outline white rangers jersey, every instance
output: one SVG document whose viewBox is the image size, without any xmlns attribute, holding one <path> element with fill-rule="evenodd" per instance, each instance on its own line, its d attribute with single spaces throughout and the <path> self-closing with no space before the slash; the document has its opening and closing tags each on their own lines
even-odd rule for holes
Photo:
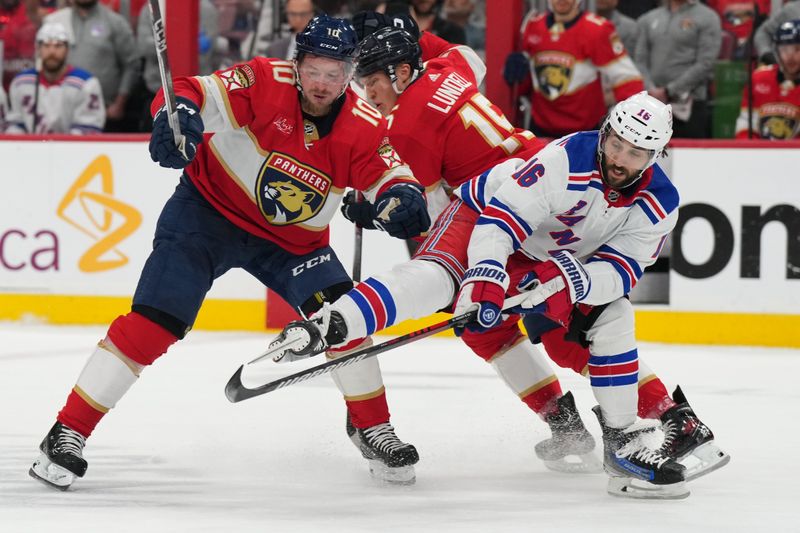
<svg viewBox="0 0 800 533">
<path fill-rule="evenodd" d="M 677 222 L 679 198 L 677 190 L 657 164 L 646 171 L 641 179 L 622 194 L 605 186 L 600 176 L 597 155 L 598 131 L 577 133 L 552 142 L 527 161 L 512 158 L 464 184 L 456 192 L 466 204 L 482 213 L 472 233 L 468 251 L 470 268 L 481 261 L 493 260 L 505 265 L 509 256 L 517 250 L 536 260 L 545 261 L 556 251 L 567 250 L 582 262 L 591 279 L 591 285 L 582 303 L 599 305 L 613 301 L 628 293 L 642 275 L 644 269 L 656 260 L 668 235 Z"/>
<path fill-rule="evenodd" d="M 73 134 L 100 133 L 105 125 L 105 106 L 99 81 L 87 71 L 70 66 L 62 78 L 54 82 L 50 82 L 40 75 L 33 69 L 23 71 L 13 79 L 9 89 L 10 108 L 7 118 L 7 133 L 32 133 L 45 134 L 52 133 Z"/>
</svg>

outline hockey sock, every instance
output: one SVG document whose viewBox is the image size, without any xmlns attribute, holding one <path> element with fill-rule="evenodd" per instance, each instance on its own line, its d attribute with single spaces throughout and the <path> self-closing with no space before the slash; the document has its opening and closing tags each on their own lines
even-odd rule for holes
<svg viewBox="0 0 800 533">
<path fill-rule="evenodd" d="M 64 407 L 57 416 L 58 421 L 88 437 L 102 418 L 124 395 L 135 382 L 143 368 L 161 355 L 178 339 L 156 324 L 136 313 L 130 313 L 116 319 L 109 328 L 107 338 L 100 342 L 84 367 Z"/>
<path fill-rule="evenodd" d="M 390 418 L 386 396 L 384 387 L 382 387 L 372 395 L 366 395 L 358 397 L 345 397 L 345 401 L 351 417 L 351 422 L 354 427 L 362 429 L 383 423 L 388 422 Z"/>
<path fill-rule="evenodd" d="M 388 422 L 390 417 L 378 358 L 368 358 L 354 364 L 343 367 L 332 372 L 333 379 L 345 399 L 351 418 L 351 423 L 358 428 L 366 428 L 378 424 Z M 371 338 L 354 340 L 342 347 L 329 350 L 327 355 L 330 360 L 342 356 L 372 344 Z"/>
<path fill-rule="evenodd" d="M 518 397 L 543 419 L 547 415 L 553 413 L 558 409 L 557 401 L 562 395 L 559 381 L 550 367 L 545 356 L 525 337 L 521 337 L 511 347 L 499 352 L 489 361 L 499 376 Z"/>
<path fill-rule="evenodd" d="M 639 377 L 638 390 L 639 397 L 638 406 L 638 415 L 642 418 L 648 418 L 659 419 L 664 412 L 677 404 L 674 401 L 669 395 L 663 383 L 644 362 L 639 361 Z"/>
</svg>

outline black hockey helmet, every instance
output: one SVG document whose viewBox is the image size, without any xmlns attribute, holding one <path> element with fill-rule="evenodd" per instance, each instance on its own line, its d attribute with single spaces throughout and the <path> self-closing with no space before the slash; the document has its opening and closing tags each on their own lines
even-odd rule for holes
<svg viewBox="0 0 800 533">
<path fill-rule="evenodd" d="M 416 77 L 423 69 L 422 54 L 419 42 L 408 32 L 398 27 L 385 27 L 368 36 L 361 42 L 356 73 L 357 77 L 364 77 L 379 71 L 385 72 L 393 83 L 396 82 L 396 66 L 403 64 L 409 64 L 412 70 L 412 76 Z"/>
<path fill-rule="evenodd" d="M 796 19 L 785 22 L 778 27 L 773 37 L 773 41 L 776 46 L 779 46 L 785 44 L 800 44 L 800 19 Z"/>
<path fill-rule="evenodd" d="M 339 60 L 352 63 L 358 55 L 358 44 L 356 32 L 348 20 L 322 15 L 315 16 L 304 29 L 296 35 L 296 45 L 295 58 L 299 61 L 304 53 L 328 57 Z"/>
</svg>

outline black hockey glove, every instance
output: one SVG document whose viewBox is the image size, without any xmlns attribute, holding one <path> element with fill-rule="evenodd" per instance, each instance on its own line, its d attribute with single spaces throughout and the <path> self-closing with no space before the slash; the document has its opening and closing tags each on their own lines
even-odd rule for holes
<svg viewBox="0 0 800 533">
<path fill-rule="evenodd" d="M 378 197 L 375 204 L 376 215 L 373 222 L 377 227 L 385 231 L 395 238 L 408 239 L 415 237 L 428 230 L 431 222 L 423 194 L 424 190 L 420 185 L 411 183 L 392 186 Z"/>
<path fill-rule="evenodd" d="M 185 137 L 185 148 L 187 159 L 182 155 L 175 143 L 173 133 L 168 120 L 168 116 L 165 105 L 155 115 L 149 147 L 151 159 L 166 168 L 181 169 L 187 166 L 195 156 L 198 145 L 202 142 L 204 127 L 199 110 L 195 103 L 186 98 L 177 97 L 177 111 L 181 132 Z"/>
<path fill-rule="evenodd" d="M 358 226 L 367 229 L 377 229 L 373 222 L 376 215 L 375 207 L 367 200 L 357 201 L 356 192 L 351 190 L 344 196 L 341 211 L 344 217 Z"/>
<path fill-rule="evenodd" d="M 504 79 L 508 85 L 512 85 L 523 82 L 529 74 L 530 70 L 530 67 L 527 56 L 521 52 L 513 52 L 508 55 L 504 66 L 503 75 Z"/>
</svg>

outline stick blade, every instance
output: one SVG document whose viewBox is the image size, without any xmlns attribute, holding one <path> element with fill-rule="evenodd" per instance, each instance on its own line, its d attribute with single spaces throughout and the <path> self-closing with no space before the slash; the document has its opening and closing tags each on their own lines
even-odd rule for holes
<svg viewBox="0 0 800 533">
<path fill-rule="evenodd" d="M 225 387 L 225 394 L 227 398 L 231 403 L 235 403 L 257 396 L 266 392 L 262 390 L 265 387 L 261 387 L 254 389 L 250 389 L 243 385 L 241 376 L 245 365 L 241 365 L 235 373 L 231 377 Z"/>
</svg>

